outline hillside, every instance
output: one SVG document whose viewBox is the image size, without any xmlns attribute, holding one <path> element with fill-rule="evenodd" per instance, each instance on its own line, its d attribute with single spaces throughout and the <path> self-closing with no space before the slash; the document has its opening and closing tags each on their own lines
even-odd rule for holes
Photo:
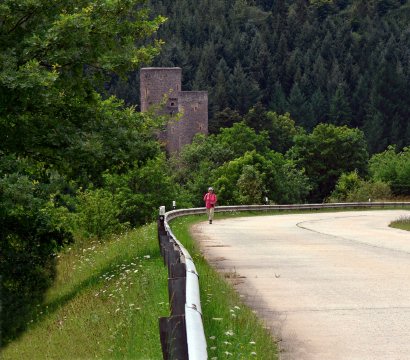
<svg viewBox="0 0 410 360">
<path fill-rule="evenodd" d="M 317 0 L 313 1 L 257 0 L 151 0 L 152 15 L 163 14 L 169 19 L 160 29 L 158 36 L 166 42 L 160 55 L 155 60 L 154 66 L 178 66 L 183 68 L 184 89 L 190 90 L 205 89 L 209 91 L 210 127 L 214 127 L 215 114 L 228 107 L 244 114 L 259 101 L 267 109 L 282 113 L 289 112 L 298 125 L 310 130 L 322 122 L 361 128 L 365 132 L 371 153 L 380 152 L 390 144 L 397 144 L 400 149 L 410 143 L 410 105 L 407 100 L 410 96 L 410 4 L 404 0 Z M 135 79 L 130 81 L 131 86 L 117 85 L 116 92 L 131 102 L 138 104 L 138 85 Z"/>
</svg>

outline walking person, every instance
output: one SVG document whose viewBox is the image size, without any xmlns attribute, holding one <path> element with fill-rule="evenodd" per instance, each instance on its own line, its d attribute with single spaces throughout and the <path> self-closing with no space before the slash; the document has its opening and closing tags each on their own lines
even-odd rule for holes
<svg viewBox="0 0 410 360">
<path fill-rule="evenodd" d="M 214 211 L 217 200 L 217 197 L 215 193 L 214 194 L 214 189 L 211 187 L 208 188 L 208 194 L 207 192 L 204 196 L 204 198 L 206 209 L 208 216 L 209 224 L 212 224 L 212 222 L 214 215 Z"/>
</svg>

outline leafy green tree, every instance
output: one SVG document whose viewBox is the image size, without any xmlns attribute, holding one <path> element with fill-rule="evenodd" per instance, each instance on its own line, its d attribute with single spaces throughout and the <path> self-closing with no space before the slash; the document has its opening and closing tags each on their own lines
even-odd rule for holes
<svg viewBox="0 0 410 360">
<path fill-rule="evenodd" d="M 341 201 L 339 202 L 347 201 L 349 195 L 359 187 L 362 181 L 357 171 L 353 171 L 353 172 L 341 174 L 329 199 L 330 202 L 334 202 Z"/>
<path fill-rule="evenodd" d="M 105 174 L 106 191 L 110 191 L 110 197 L 112 197 L 112 208 L 117 210 L 117 218 L 122 223 L 128 223 L 132 226 L 141 225 L 153 220 L 157 214 L 160 206 L 164 205 L 171 209 L 172 201 L 176 201 L 182 206 L 182 202 L 178 195 L 178 190 L 176 185 L 170 175 L 168 174 L 164 155 L 161 155 L 154 159 L 151 159 L 144 164 L 140 165 L 137 163 L 127 172 L 121 175 L 115 174 Z"/>
<path fill-rule="evenodd" d="M 136 6 L 141 1 L 133 0 L 118 2 L 73 0 L 69 2 L 50 3 L 44 0 L 25 0 L 17 2 L 10 0 L 5 0 L 0 7 L 1 28 L 0 59 L 0 131 L 1 135 L 0 150 L 31 156 L 61 166 L 71 160 L 66 149 L 72 147 L 77 154 L 82 144 L 87 143 L 92 147 L 100 144 L 83 136 L 92 128 L 97 131 L 102 120 L 107 117 L 107 112 L 113 111 L 112 104 L 106 104 L 96 91 L 113 71 L 123 76 L 129 71 L 137 68 L 159 52 L 159 42 L 142 44 L 145 39 L 154 33 L 164 19 L 160 17 L 150 20 L 146 9 Z M 136 41 L 142 45 L 136 46 Z"/>
<path fill-rule="evenodd" d="M 406 147 L 400 152 L 397 151 L 395 146 L 389 146 L 388 149 L 381 153 L 376 154 L 372 156 L 369 162 L 369 171 L 372 179 L 376 181 L 382 181 L 389 184 L 394 195 L 410 195 L 410 148 Z"/>
<path fill-rule="evenodd" d="M 261 153 L 267 152 L 269 148 L 269 138 L 267 132 L 262 132 L 258 135 L 253 129 L 249 127 L 243 122 L 239 123 L 236 123 L 230 128 L 221 129 L 220 133 L 217 137 L 218 142 L 224 147 L 230 150 L 234 158 L 235 157 L 242 156 L 246 152 L 255 150 Z"/>
<path fill-rule="evenodd" d="M 95 237 L 101 240 L 126 228 L 127 224 L 121 223 L 119 218 L 120 212 L 119 204 L 115 203 L 113 194 L 109 190 L 98 188 L 100 189 L 88 189 L 82 192 L 79 192 L 77 197 L 78 201 L 77 211 L 74 216 L 77 223 L 77 228 L 83 233 L 80 235 L 87 237 Z"/>
<path fill-rule="evenodd" d="M 254 151 L 246 153 L 242 156 L 228 162 L 213 171 L 214 185 L 218 192 L 218 200 L 221 204 L 232 205 L 249 201 L 254 202 L 257 200 L 262 203 L 262 198 L 257 199 L 256 196 L 263 192 L 262 196 L 267 196 L 271 201 L 279 203 L 296 202 L 302 202 L 310 189 L 307 179 L 303 172 L 296 169 L 292 162 L 286 161 L 282 155 L 273 151 L 269 151 L 263 155 Z M 252 190 L 244 188 L 246 181 L 255 183 L 256 188 Z M 238 188 L 238 181 L 241 186 Z"/>
<path fill-rule="evenodd" d="M 237 197 L 240 204 L 260 204 L 262 201 L 262 196 L 265 192 L 262 178 L 261 173 L 257 170 L 251 165 L 245 165 L 242 170 L 242 172 L 237 182 Z"/>
<path fill-rule="evenodd" d="M 266 116 L 271 123 L 271 128 L 269 134 L 271 145 L 271 149 L 272 149 L 281 153 L 284 153 L 292 147 L 294 143 L 293 138 L 302 131 L 301 128 L 296 127 L 295 122 L 291 117 L 289 113 L 285 113 L 284 115 L 279 115 L 275 112 L 268 112 Z"/>
<path fill-rule="evenodd" d="M 310 196 L 310 200 L 317 201 L 323 201 L 330 193 L 333 189 L 338 179 L 342 173 L 357 170 L 359 174 L 365 174 L 367 170 L 367 163 L 368 159 L 367 146 L 362 131 L 344 126 L 338 127 L 328 124 L 318 124 L 311 134 L 299 135 L 295 137 L 295 144 L 288 152 L 289 157 L 292 158 L 299 167 L 304 169 L 313 186 Z"/>
<path fill-rule="evenodd" d="M 107 170 L 118 173 L 125 172 L 133 161 L 144 163 L 160 151 L 153 137 L 152 122 L 148 115 L 136 115 L 134 108 L 125 109 L 123 102 L 103 96 L 104 84 L 114 73 L 121 77 L 147 63 L 159 52 L 161 42 L 152 39 L 157 29 L 165 21 L 163 17 L 150 17 L 143 0 L 110 1 L 106 0 L 76 0 L 53 2 L 42 0 L 4 0 L 0 5 L 0 217 L 2 227 L 0 248 L 2 306 L 1 341 L 6 343 L 23 331 L 32 307 L 41 301 L 55 274 L 55 255 L 64 243 L 72 238 L 68 210 L 59 206 L 62 202 L 70 211 L 74 210 L 68 196 L 72 189 L 70 179 L 89 187 L 91 182 L 101 186 L 101 172 Z"/>
<path fill-rule="evenodd" d="M 61 247 L 72 241 L 72 235 L 66 221 L 67 211 L 60 211 L 56 208 L 58 200 L 56 190 L 61 188 L 61 179 L 43 163 L 34 162 L 26 158 L 19 158 L 13 155 L 2 155 L 0 165 L 0 256 L 1 328 L 0 347 L 5 346 L 25 330 L 33 312 L 33 307 L 42 302 L 45 292 L 53 282 L 56 274 L 55 270 L 56 256 Z"/>
</svg>

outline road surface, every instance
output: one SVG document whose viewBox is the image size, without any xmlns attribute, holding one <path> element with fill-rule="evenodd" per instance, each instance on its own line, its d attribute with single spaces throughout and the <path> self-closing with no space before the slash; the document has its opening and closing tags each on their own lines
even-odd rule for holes
<svg viewBox="0 0 410 360">
<path fill-rule="evenodd" d="M 387 360 L 410 359 L 410 232 L 389 228 L 390 222 L 404 216 L 410 217 L 410 211 L 403 210 L 343 212 L 249 217 L 218 220 L 216 215 L 213 225 L 203 222 L 192 228 L 192 232 L 207 260 L 221 272 L 235 272 L 236 288 L 245 300 L 264 320 L 281 346 L 281 359 L 310 360 L 314 359 L 327 360 L 373 360 L 380 359 Z"/>
</svg>

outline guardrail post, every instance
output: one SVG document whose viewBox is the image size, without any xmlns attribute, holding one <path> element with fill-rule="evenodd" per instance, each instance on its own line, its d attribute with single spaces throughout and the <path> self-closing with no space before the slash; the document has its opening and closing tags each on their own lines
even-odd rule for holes
<svg viewBox="0 0 410 360">
<path fill-rule="evenodd" d="M 186 331 L 185 316 L 181 315 L 175 315 L 177 316 L 165 317 L 159 319 L 160 337 L 163 355 L 163 360 L 189 360 L 188 351 Z"/>
<path fill-rule="evenodd" d="M 165 226 L 165 206 L 161 206 L 159 210 L 159 215 L 157 223 L 158 225 L 158 234 L 159 246 L 161 250 L 161 255 L 162 253 L 162 251 L 163 243 L 165 239 L 161 239 L 161 237 L 167 236 L 167 232 Z"/>
<path fill-rule="evenodd" d="M 168 282 L 169 302 L 171 310 L 171 315 L 185 315 L 186 291 L 186 277 L 180 277 L 178 278 L 168 278 Z"/>
</svg>

